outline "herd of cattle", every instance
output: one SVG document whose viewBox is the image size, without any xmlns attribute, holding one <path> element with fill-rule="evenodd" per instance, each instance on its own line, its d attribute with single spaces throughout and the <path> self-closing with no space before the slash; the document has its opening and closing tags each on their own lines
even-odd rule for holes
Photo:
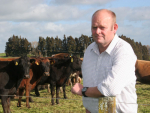
<svg viewBox="0 0 150 113">
<path fill-rule="evenodd" d="M 61 53 L 59 54 L 54 55 L 51 57 L 29 57 L 31 58 L 25 57 L 7 58 L 0 58 L 0 94 L 1 102 L 3 109 L 4 113 L 10 113 L 10 96 L 15 94 L 19 96 L 18 102 L 16 106 L 21 107 L 21 99 L 24 94 L 24 90 L 25 91 L 26 97 L 26 105 L 29 109 L 30 108 L 29 101 L 32 101 L 32 98 L 30 96 L 30 91 L 34 89 L 35 89 L 35 93 L 38 97 L 40 95 L 38 90 L 38 86 L 40 85 L 44 85 L 46 83 L 50 84 L 51 97 L 51 101 L 52 105 L 54 104 L 54 100 L 55 88 L 56 86 L 56 103 L 59 104 L 59 95 L 60 87 L 64 88 L 63 89 L 64 98 L 67 98 L 65 90 L 66 84 L 70 79 L 71 76 L 75 82 L 81 81 L 80 76 L 82 79 L 81 68 L 81 64 L 83 59 L 79 58 L 76 56 L 70 56 L 70 54 L 66 53 Z M 138 60 L 137 61 L 135 67 L 135 71 L 137 78 L 137 80 L 143 83 L 150 83 L 150 61 Z"/>
<path fill-rule="evenodd" d="M 33 100 L 30 98 L 30 91 L 37 87 L 37 85 L 48 82 L 50 85 L 52 100 L 51 98 L 52 104 L 54 104 L 54 100 L 55 88 L 56 86 L 56 101 L 57 105 L 59 102 L 58 97 L 59 99 L 59 93 L 60 87 L 63 87 L 64 98 L 67 98 L 66 95 L 65 89 L 66 83 L 69 79 L 69 76 L 73 73 L 80 71 L 81 71 L 81 65 L 82 61 L 76 56 L 71 56 L 67 53 L 61 53 L 63 54 L 59 54 L 52 56 L 54 57 L 47 57 L 43 58 L 39 57 L 29 57 L 31 58 L 25 57 L 15 58 L 11 58 L 3 59 L 5 58 L 0 58 L 0 96 L 3 109 L 4 113 L 10 113 L 10 96 L 14 94 L 18 95 L 19 99 L 17 105 L 19 107 L 21 107 L 21 99 L 25 90 L 26 96 L 26 106 L 30 109 L 29 100 Z"/>
</svg>

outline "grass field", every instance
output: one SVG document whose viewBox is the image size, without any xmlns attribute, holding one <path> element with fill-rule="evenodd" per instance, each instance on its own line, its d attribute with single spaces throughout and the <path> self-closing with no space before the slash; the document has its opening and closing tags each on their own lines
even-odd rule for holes
<svg viewBox="0 0 150 113">
<path fill-rule="evenodd" d="M 12 113 L 85 113 L 85 109 L 82 104 L 82 98 L 80 96 L 74 95 L 72 94 L 70 90 L 70 86 L 67 86 L 66 89 L 68 99 L 63 99 L 63 93 L 60 93 L 60 104 L 56 104 L 52 106 L 51 103 L 51 97 L 49 93 L 48 93 L 46 89 L 44 90 L 40 90 L 41 97 L 36 97 L 34 91 L 31 92 L 31 95 L 34 101 L 32 104 L 30 101 L 30 104 L 31 108 L 26 108 L 26 106 L 25 97 L 22 98 L 22 107 L 17 107 L 17 103 L 18 99 L 15 99 L 11 100 L 11 109 Z M 138 83 L 136 86 L 137 90 L 138 100 L 138 113 L 150 113 L 150 103 L 149 99 L 150 95 L 149 91 L 150 89 L 150 85 L 147 85 Z M 0 113 L 4 112 L 3 111 L 1 106 L 0 109 Z"/>
<path fill-rule="evenodd" d="M 4 53 L 0 53 L 0 57 L 6 57 L 6 54 Z"/>
</svg>

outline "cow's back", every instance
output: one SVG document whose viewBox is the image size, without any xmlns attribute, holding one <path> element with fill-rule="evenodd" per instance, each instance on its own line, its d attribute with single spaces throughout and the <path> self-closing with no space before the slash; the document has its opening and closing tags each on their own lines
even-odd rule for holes
<svg viewBox="0 0 150 113">
<path fill-rule="evenodd" d="M 136 68 L 135 72 L 137 77 L 137 80 L 144 83 L 150 83 L 150 61 L 142 60 L 137 60 L 135 67 Z"/>
</svg>

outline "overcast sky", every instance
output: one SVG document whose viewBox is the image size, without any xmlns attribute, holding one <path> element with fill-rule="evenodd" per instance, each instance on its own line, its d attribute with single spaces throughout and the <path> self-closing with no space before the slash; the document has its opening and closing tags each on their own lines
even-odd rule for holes
<svg viewBox="0 0 150 113">
<path fill-rule="evenodd" d="M 74 39 L 76 37 L 79 38 L 81 34 L 91 36 L 91 17 L 93 13 L 97 10 L 106 8 L 111 10 L 115 12 L 117 16 L 117 22 L 119 27 L 117 33 L 119 35 L 124 35 L 132 39 L 136 42 L 140 42 L 144 45 L 150 45 L 150 0 L 0 0 L 0 53 L 3 53 L 5 50 L 6 42 L 8 42 L 8 39 L 14 35 L 23 38 L 27 38 L 29 42 L 35 41 L 39 41 L 39 36 L 46 38 L 47 36 L 54 37 L 58 36 L 58 38 L 63 39 L 64 33 L 67 37 L 71 35 Z"/>
</svg>

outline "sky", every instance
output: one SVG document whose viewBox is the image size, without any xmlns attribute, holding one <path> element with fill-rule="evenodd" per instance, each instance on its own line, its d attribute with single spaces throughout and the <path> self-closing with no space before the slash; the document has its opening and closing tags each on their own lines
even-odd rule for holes
<svg viewBox="0 0 150 113">
<path fill-rule="evenodd" d="M 30 42 L 39 41 L 39 36 L 40 36 L 46 39 L 47 36 L 54 38 L 58 36 L 58 38 L 63 39 L 64 35 L 66 35 L 66 37 L 71 36 L 74 38 L 79 38 L 82 34 L 84 35 L 91 36 L 91 17 L 94 12 L 100 9 L 108 9 L 113 11 L 116 13 L 117 19 L 118 28 L 117 33 L 119 35 L 123 35 L 129 38 L 134 39 L 135 42 L 140 42 L 144 45 L 150 45 L 150 0 L 0 0 L 0 53 L 4 53 L 5 51 L 6 42 L 8 42 L 8 39 L 14 35 L 22 38 L 26 38 Z"/>
</svg>

